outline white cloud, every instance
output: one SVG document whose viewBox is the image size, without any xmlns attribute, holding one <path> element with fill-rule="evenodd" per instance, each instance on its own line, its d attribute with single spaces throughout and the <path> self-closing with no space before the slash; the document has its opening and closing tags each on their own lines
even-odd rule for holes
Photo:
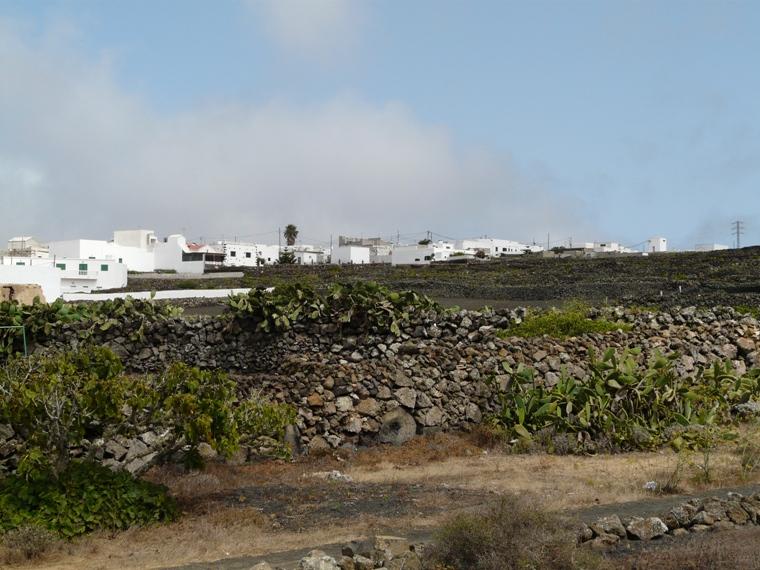
<svg viewBox="0 0 760 570">
<path fill-rule="evenodd" d="M 116 85 L 107 66 L 27 43 L 0 25 L 0 77 L 13 79 L 0 82 L 0 225 L 6 234 L 32 233 L 48 239 L 71 237 L 107 237 L 114 228 L 147 227 L 164 234 L 186 228 L 191 237 L 256 234 L 293 222 L 301 228 L 303 236 L 325 237 L 331 234 L 431 230 L 461 235 L 482 233 L 525 238 L 544 236 L 547 230 L 566 236 L 579 206 L 549 192 L 543 178 L 521 172 L 509 158 L 474 148 L 459 148 L 445 128 L 424 124 L 397 102 L 376 106 L 346 96 L 312 106 L 296 106 L 274 102 L 264 106 L 240 105 L 206 107 L 174 116 L 161 115 Z"/>
<path fill-rule="evenodd" d="M 291 53 L 310 59 L 326 60 L 343 57 L 357 45 L 362 19 L 362 2 L 355 0 L 245 0 L 246 5 L 280 47 Z"/>
</svg>

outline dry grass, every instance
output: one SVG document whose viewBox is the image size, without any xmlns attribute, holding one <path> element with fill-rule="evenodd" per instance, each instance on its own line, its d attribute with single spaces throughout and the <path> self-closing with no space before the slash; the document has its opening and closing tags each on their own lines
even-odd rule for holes
<svg viewBox="0 0 760 570">
<path fill-rule="evenodd" d="M 625 570 L 760 570 L 760 552 L 757 547 L 760 540 L 760 529 L 753 527 L 728 532 L 714 533 L 692 536 L 684 540 L 666 545 L 657 545 L 642 552 L 636 553 L 614 561 L 614 567 Z"/>
<path fill-rule="evenodd" d="M 670 451 L 592 456 L 511 455 L 477 448 L 471 438 L 441 434 L 416 440 L 397 448 L 374 448 L 349 456 L 330 456 L 292 463 L 269 461 L 247 466 L 209 465 L 203 472 L 185 473 L 175 468 L 154 469 L 148 478 L 167 485 L 179 501 L 184 513 L 179 522 L 111 535 L 96 534 L 61 547 L 36 562 L 35 568 L 154 568 L 274 552 L 348 540 L 377 529 L 433 528 L 462 504 L 452 504 L 443 489 L 459 488 L 472 491 L 533 496 L 550 511 L 637 500 L 652 495 L 642 488 L 648 480 L 663 480 L 674 468 L 678 457 Z M 240 488 L 287 484 L 310 491 L 319 481 L 303 475 L 334 468 L 350 475 L 356 483 L 392 483 L 420 485 L 427 493 L 408 500 L 429 503 L 430 511 L 418 516 L 346 515 L 345 520 L 325 520 L 323 524 L 311 525 L 306 532 L 283 529 L 274 520 L 254 507 L 226 506 L 218 497 Z M 681 487 L 685 492 L 760 481 L 758 473 L 743 474 L 737 456 L 728 448 L 712 454 L 712 485 L 696 481 L 697 467 L 691 466 L 684 471 Z"/>
<path fill-rule="evenodd" d="M 480 452 L 476 457 L 456 457 L 443 461 L 414 464 L 403 464 L 387 461 L 364 467 L 359 461 L 347 471 L 357 482 L 391 482 L 458 485 L 470 489 L 486 490 L 501 494 L 512 492 L 529 493 L 543 497 L 549 505 L 559 510 L 601 504 L 632 501 L 652 495 L 642 487 L 648 480 L 664 481 L 677 465 L 678 455 L 668 450 L 663 451 L 591 456 L 519 455 Z M 698 480 L 699 468 L 693 464 L 685 467 L 679 489 L 686 492 L 760 481 L 760 474 L 754 473 L 747 478 L 742 473 L 736 457 L 729 448 L 715 452 L 711 459 L 712 483 L 708 484 Z"/>
</svg>

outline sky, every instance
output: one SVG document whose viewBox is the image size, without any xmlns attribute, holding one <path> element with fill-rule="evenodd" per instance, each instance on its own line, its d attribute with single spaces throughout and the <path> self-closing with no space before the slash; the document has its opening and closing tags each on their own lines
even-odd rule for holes
<svg viewBox="0 0 760 570">
<path fill-rule="evenodd" d="M 634 246 L 655 235 L 664 235 L 675 249 L 708 242 L 733 244 L 732 220 L 745 222 L 744 246 L 760 240 L 760 1 L 505 0 L 0 0 L 0 240 L 23 233 L 44 239 L 109 238 L 114 229 L 147 228 L 162 234 L 183 233 L 195 240 L 239 239 L 276 243 L 278 229 L 294 222 L 304 242 L 325 243 L 341 234 L 416 239 L 427 230 L 446 238 L 487 236 L 558 245 L 584 241 L 615 241 Z"/>
</svg>

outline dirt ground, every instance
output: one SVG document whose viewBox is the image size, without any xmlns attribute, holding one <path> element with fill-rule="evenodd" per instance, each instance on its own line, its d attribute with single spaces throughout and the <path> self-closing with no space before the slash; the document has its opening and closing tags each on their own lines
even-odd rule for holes
<svg viewBox="0 0 760 570">
<path fill-rule="evenodd" d="M 353 453 L 287 462 L 275 460 L 242 466 L 213 464 L 198 472 L 186 473 L 176 468 L 154 469 L 147 477 L 168 486 L 179 502 L 183 515 L 176 523 L 113 534 L 101 533 L 60 545 L 33 566 L 37 568 L 163 568 L 190 565 L 195 568 L 243 568 L 250 557 L 344 542 L 377 532 L 430 536 L 442 521 L 459 511 L 485 509 L 505 493 L 525 494 L 547 509 L 589 516 L 603 514 L 607 504 L 628 503 L 630 509 L 661 499 L 643 488 L 645 482 L 671 480 L 679 458 L 670 451 L 591 456 L 512 455 L 498 451 L 481 449 L 466 437 L 440 434 L 418 439 L 398 448 L 374 448 Z M 739 460 L 730 448 L 715 452 L 710 459 L 711 483 L 705 483 L 697 456 L 684 466 L 677 486 L 681 494 L 698 493 L 717 488 L 760 484 L 760 474 L 741 472 Z M 336 470 L 352 480 L 326 480 L 323 473 Z M 227 560 L 229 564 L 210 564 Z"/>
</svg>

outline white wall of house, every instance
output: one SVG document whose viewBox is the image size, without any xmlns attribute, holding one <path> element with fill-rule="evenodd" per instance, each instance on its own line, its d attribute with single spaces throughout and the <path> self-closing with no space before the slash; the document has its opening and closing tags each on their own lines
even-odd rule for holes
<svg viewBox="0 0 760 570">
<path fill-rule="evenodd" d="M 331 264 L 351 264 L 358 265 L 370 263 L 370 247 L 354 246 L 339 246 L 333 248 L 331 254 Z"/>
<path fill-rule="evenodd" d="M 586 249 L 591 249 L 595 253 L 636 253 L 635 251 L 629 248 L 624 246 L 617 242 L 594 242 L 591 248 L 587 245 Z"/>
<path fill-rule="evenodd" d="M 409 245 L 407 246 L 398 246 L 394 248 L 391 257 L 391 261 L 392 265 L 428 265 L 434 260 L 435 252 L 433 245 Z"/>
<path fill-rule="evenodd" d="M 113 289 L 126 287 L 128 278 L 126 266 L 112 260 L 94 259 L 54 258 L 41 259 L 37 258 L 2 256 L 0 260 L 0 265 L 12 266 L 20 268 L 33 269 L 40 267 L 53 268 L 60 281 L 60 290 L 64 292 L 85 292 L 106 289 Z"/>
<path fill-rule="evenodd" d="M 297 264 L 304 265 L 314 265 L 322 263 L 324 256 L 322 252 L 312 251 L 297 250 L 293 252 L 295 256 Z"/>
<path fill-rule="evenodd" d="M 177 234 L 172 235 L 161 241 L 157 240 L 153 231 L 147 230 L 115 230 L 113 241 L 82 239 L 50 242 L 50 258 L 58 258 L 108 260 L 124 264 L 129 271 L 150 272 L 157 270 L 174 270 L 180 273 L 203 273 L 204 265 L 202 254 L 191 252 L 184 237 Z"/>
<path fill-rule="evenodd" d="M 155 270 L 173 270 L 178 273 L 199 274 L 203 274 L 205 265 L 203 253 L 191 252 L 187 246 L 186 240 L 183 235 L 174 234 L 155 244 L 154 255 Z"/>
<path fill-rule="evenodd" d="M 93 240 L 79 239 L 54 242 L 50 242 L 50 257 L 59 258 L 112 260 L 126 265 L 129 271 L 149 272 L 156 270 L 154 248 L 146 249 L 120 245 L 103 240 Z"/>
<path fill-rule="evenodd" d="M 279 262 L 279 246 L 250 243 L 221 243 L 225 255 L 223 265 L 228 266 L 233 266 L 254 267 L 258 265 L 272 265 Z"/>
<path fill-rule="evenodd" d="M 21 285 L 39 285 L 42 289 L 46 302 L 51 302 L 60 297 L 62 293 L 60 276 L 57 270 L 53 267 L 49 265 L 36 265 L 32 266 L 10 265 L 0 264 L 0 284 Z"/>
<path fill-rule="evenodd" d="M 459 250 L 476 252 L 483 251 L 487 256 L 496 257 L 511 255 L 520 255 L 525 253 L 525 251 L 532 248 L 526 244 L 511 240 L 488 238 L 463 239 L 454 243 L 453 247 Z"/>
<path fill-rule="evenodd" d="M 394 247 L 391 257 L 391 261 L 392 265 L 427 265 L 434 261 L 437 262 L 448 261 L 455 254 L 470 258 L 475 257 L 471 251 L 467 252 L 456 249 L 452 243 L 440 241 L 431 244 L 399 246 Z"/>
<path fill-rule="evenodd" d="M 663 237 L 657 236 L 651 238 L 647 240 L 646 252 L 652 253 L 659 252 L 667 252 L 667 239 Z"/>
<path fill-rule="evenodd" d="M 113 245 L 136 248 L 147 250 L 151 250 L 159 241 L 153 230 L 115 230 L 113 236 Z"/>
</svg>

